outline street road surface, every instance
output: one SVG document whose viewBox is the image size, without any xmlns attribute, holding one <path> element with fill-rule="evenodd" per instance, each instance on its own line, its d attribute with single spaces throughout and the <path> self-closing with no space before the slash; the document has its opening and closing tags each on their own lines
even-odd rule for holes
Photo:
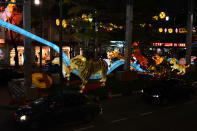
<svg viewBox="0 0 197 131">
<path fill-rule="evenodd" d="M 146 103 L 141 99 L 139 95 L 134 95 L 132 96 L 125 96 L 111 99 L 103 101 L 104 111 L 102 115 L 97 117 L 95 121 L 88 123 L 76 123 L 78 124 L 73 123 L 68 125 L 66 124 L 62 124 L 55 126 L 46 127 L 39 130 L 60 131 L 152 131 L 197 131 L 197 97 L 192 100 L 181 100 L 177 102 L 174 102 L 166 106 L 160 106 Z M 12 125 L 11 118 L 13 110 L 4 109 L 0 108 L 0 131 L 15 131 Z"/>
</svg>

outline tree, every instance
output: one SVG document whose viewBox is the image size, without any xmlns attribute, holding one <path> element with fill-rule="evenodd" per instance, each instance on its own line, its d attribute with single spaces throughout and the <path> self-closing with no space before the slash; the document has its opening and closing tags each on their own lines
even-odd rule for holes
<svg viewBox="0 0 197 131">
<path fill-rule="evenodd" d="M 70 8 L 67 10 L 67 14 L 68 22 L 67 32 L 69 31 L 70 34 L 73 39 L 80 42 L 85 44 L 81 45 L 86 48 L 90 48 L 94 52 L 95 49 L 95 56 L 100 56 L 97 54 L 100 54 L 101 50 L 101 46 L 108 45 L 109 45 L 110 41 L 114 39 L 114 35 L 118 36 L 124 36 L 123 33 L 121 35 L 117 35 L 119 31 L 123 29 L 123 27 L 124 26 L 120 25 L 120 16 L 118 19 L 118 17 L 120 13 L 114 12 L 115 8 L 114 7 L 114 1 L 101 1 L 95 0 L 97 1 L 83 0 L 78 1 L 74 0 L 64 0 L 65 4 Z M 122 28 L 120 29 L 117 27 L 121 26 Z M 121 37 L 118 38 L 120 38 L 123 40 Z M 117 36 L 116 39 L 118 39 Z M 120 9 L 122 8 L 117 8 Z"/>
</svg>

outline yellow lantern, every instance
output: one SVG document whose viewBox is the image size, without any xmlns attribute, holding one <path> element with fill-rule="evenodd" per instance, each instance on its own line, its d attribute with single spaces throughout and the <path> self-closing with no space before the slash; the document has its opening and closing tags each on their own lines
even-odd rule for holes
<svg viewBox="0 0 197 131">
<path fill-rule="evenodd" d="M 157 21 L 158 20 L 158 16 L 153 16 L 152 18 Z"/>
<path fill-rule="evenodd" d="M 159 17 L 161 18 L 159 19 L 164 19 L 166 17 L 166 13 L 164 12 L 160 12 Z"/>
<path fill-rule="evenodd" d="M 82 14 L 82 19 L 85 21 L 89 21 L 87 14 Z"/>
<path fill-rule="evenodd" d="M 58 19 L 56 19 L 56 25 L 59 26 L 60 24 L 60 20 Z"/>
<path fill-rule="evenodd" d="M 87 17 L 87 15 L 86 14 L 82 14 L 82 19 L 86 19 Z"/>
<path fill-rule="evenodd" d="M 163 32 L 163 28 L 159 28 L 159 31 L 160 33 Z"/>
<path fill-rule="evenodd" d="M 63 28 L 66 28 L 67 27 L 67 23 L 65 19 L 63 19 L 62 24 Z"/>
<path fill-rule="evenodd" d="M 169 33 L 173 33 L 173 29 L 171 28 L 169 28 L 168 31 Z"/>
</svg>

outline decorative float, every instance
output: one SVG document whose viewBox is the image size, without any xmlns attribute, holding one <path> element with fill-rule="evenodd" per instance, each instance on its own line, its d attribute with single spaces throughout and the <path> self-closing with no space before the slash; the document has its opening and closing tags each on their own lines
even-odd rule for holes
<svg viewBox="0 0 197 131">
<path fill-rule="evenodd" d="M 83 84 L 80 86 L 84 87 L 84 84 L 86 84 L 88 79 L 99 79 L 102 77 L 101 81 L 105 82 L 106 80 L 106 75 L 110 74 L 110 73 L 118 67 L 124 64 L 124 56 L 119 57 L 120 59 L 115 61 L 108 67 L 106 63 L 102 60 L 96 61 L 95 62 L 90 60 L 87 61 L 84 57 L 79 58 L 79 56 L 72 58 L 71 61 L 68 59 L 67 55 L 63 52 L 62 51 L 63 61 L 67 69 L 71 64 L 69 73 L 71 70 L 74 74 L 79 75 L 82 80 L 83 80 Z M 179 71 L 178 75 L 184 75 L 186 71 L 184 70 L 190 66 L 182 65 L 181 65 L 176 62 L 172 60 L 168 63 L 166 61 L 165 63 L 163 57 L 159 58 L 159 56 L 154 56 L 153 59 L 156 62 L 154 67 L 153 65 L 148 67 L 147 59 L 140 54 L 139 50 L 134 51 L 137 54 L 132 55 L 131 66 L 137 71 L 144 72 L 148 72 L 152 73 L 148 70 L 151 68 L 155 68 L 155 69 L 159 67 L 163 64 L 165 66 L 162 66 L 157 74 L 164 72 L 167 72 L 167 68 L 162 68 L 166 66 L 168 65 L 166 64 L 172 64 L 174 65 L 170 66 L 172 69 L 172 71 L 176 69 L 180 70 Z M 56 45 L 31 33 L 19 27 L 9 23 L 2 20 L 0 20 L 0 26 L 11 30 L 21 34 L 53 48 L 55 51 L 59 53 L 59 47 Z M 141 69 L 143 68 L 141 67 L 145 68 L 147 69 Z M 43 88 L 47 86 L 42 86 Z M 120 54 L 116 55 L 120 56 Z M 83 66 L 79 65 L 82 64 Z M 95 65 L 98 64 L 98 66 Z M 100 72 L 102 73 L 97 73 Z M 105 76 L 104 74 L 105 71 Z"/>
</svg>

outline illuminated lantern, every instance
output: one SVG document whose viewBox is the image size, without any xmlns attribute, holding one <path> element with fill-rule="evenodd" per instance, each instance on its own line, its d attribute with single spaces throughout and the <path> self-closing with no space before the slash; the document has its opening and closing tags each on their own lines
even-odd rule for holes
<svg viewBox="0 0 197 131">
<path fill-rule="evenodd" d="M 177 60 L 174 58 L 173 57 L 170 61 L 170 64 L 172 64 L 171 69 L 171 71 L 176 70 L 178 70 L 178 73 L 176 74 L 180 75 L 184 75 L 186 72 L 186 68 L 187 68 L 191 65 L 186 65 L 178 64 Z"/>
<path fill-rule="evenodd" d="M 165 12 L 160 12 L 159 17 L 161 18 L 159 19 L 164 19 L 166 16 Z"/>
<path fill-rule="evenodd" d="M 175 32 L 178 33 L 178 28 L 177 29 L 176 27 Z"/>
<path fill-rule="evenodd" d="M 89 22 L 92 22 L 94 20 L 92 19 L 94 18 L 90 17 L 88 18 Z"/>
<path fill-rule="evenodd" d="M 169 28 L 168 31 L 169 33 L 173 33 L 173 29 L 171 28 Z"/>
<path fill-rule="evenodd" d="M 58 19 L 56 19 L 56 25 L 59 26 L 60 24 L 60 20 Z"/>
<path fill-rule="evenodd" d="M 154 16 L 152 17 L 154 20 L 158 20 L 158 16 Z"/>
<path fill-rule="evenodd" d="M 152 56 L 152 58 L 155 62 L 156 66 L 162 63 L 164 58 L 159 56 L 158 54 L 154 54 L 156 55 Z"/>
<path fill-rule="evenodd" d="M 134 42 L 133 45 L 135 47 L 139 46 L 138 45 L 138 42 Z"/>
<path fill-rule="evenodd" d="M 164 30 L 165 34 L 167 32 L 167 28 L 165 28 Z"/>
<path fill-rule="evenodd" d="M 165 19 L 167 21 L 169 21 L 169 16 L 166 16 Z"/>
<path fill-rule="evenodd" d="M 123 29 L 123 26 L 119 26 L 119 29 Z"/>
<path fill-rule="evenodd" d="M 34 0 L 34 2 L 37 6 L 38 5 L 40 4 L 40 0 Z"/>
<path fill-rule="evenodd" d="M 85 21 L 89 21 L 87 14 L 82 14 L 82 19 Z"/>
<path fill-rule="evenodd" d="M 163 32 L 163 28 L 159 28 L 159 32 L 162 33 Z"/>
<path fill-rule="evenodd" d="M 62 24 L 63 28 L 66 28 L 67 27 L 67 23 L 65 19 L 63 19 Z"/>
<path fill-rule="evenodd" d="M 86 14 L 82 14 L 82 19 L 88 18 L 87 17 L 87 15 Z"/>
<path fill-rule="evenodd" d="M 49 88 L 52 84 L 52 79 L 49 75 L 42 73 L 33 73 L 32 76 L 32 82 L 36 87 L 41 88 Z"/>
</svg>

